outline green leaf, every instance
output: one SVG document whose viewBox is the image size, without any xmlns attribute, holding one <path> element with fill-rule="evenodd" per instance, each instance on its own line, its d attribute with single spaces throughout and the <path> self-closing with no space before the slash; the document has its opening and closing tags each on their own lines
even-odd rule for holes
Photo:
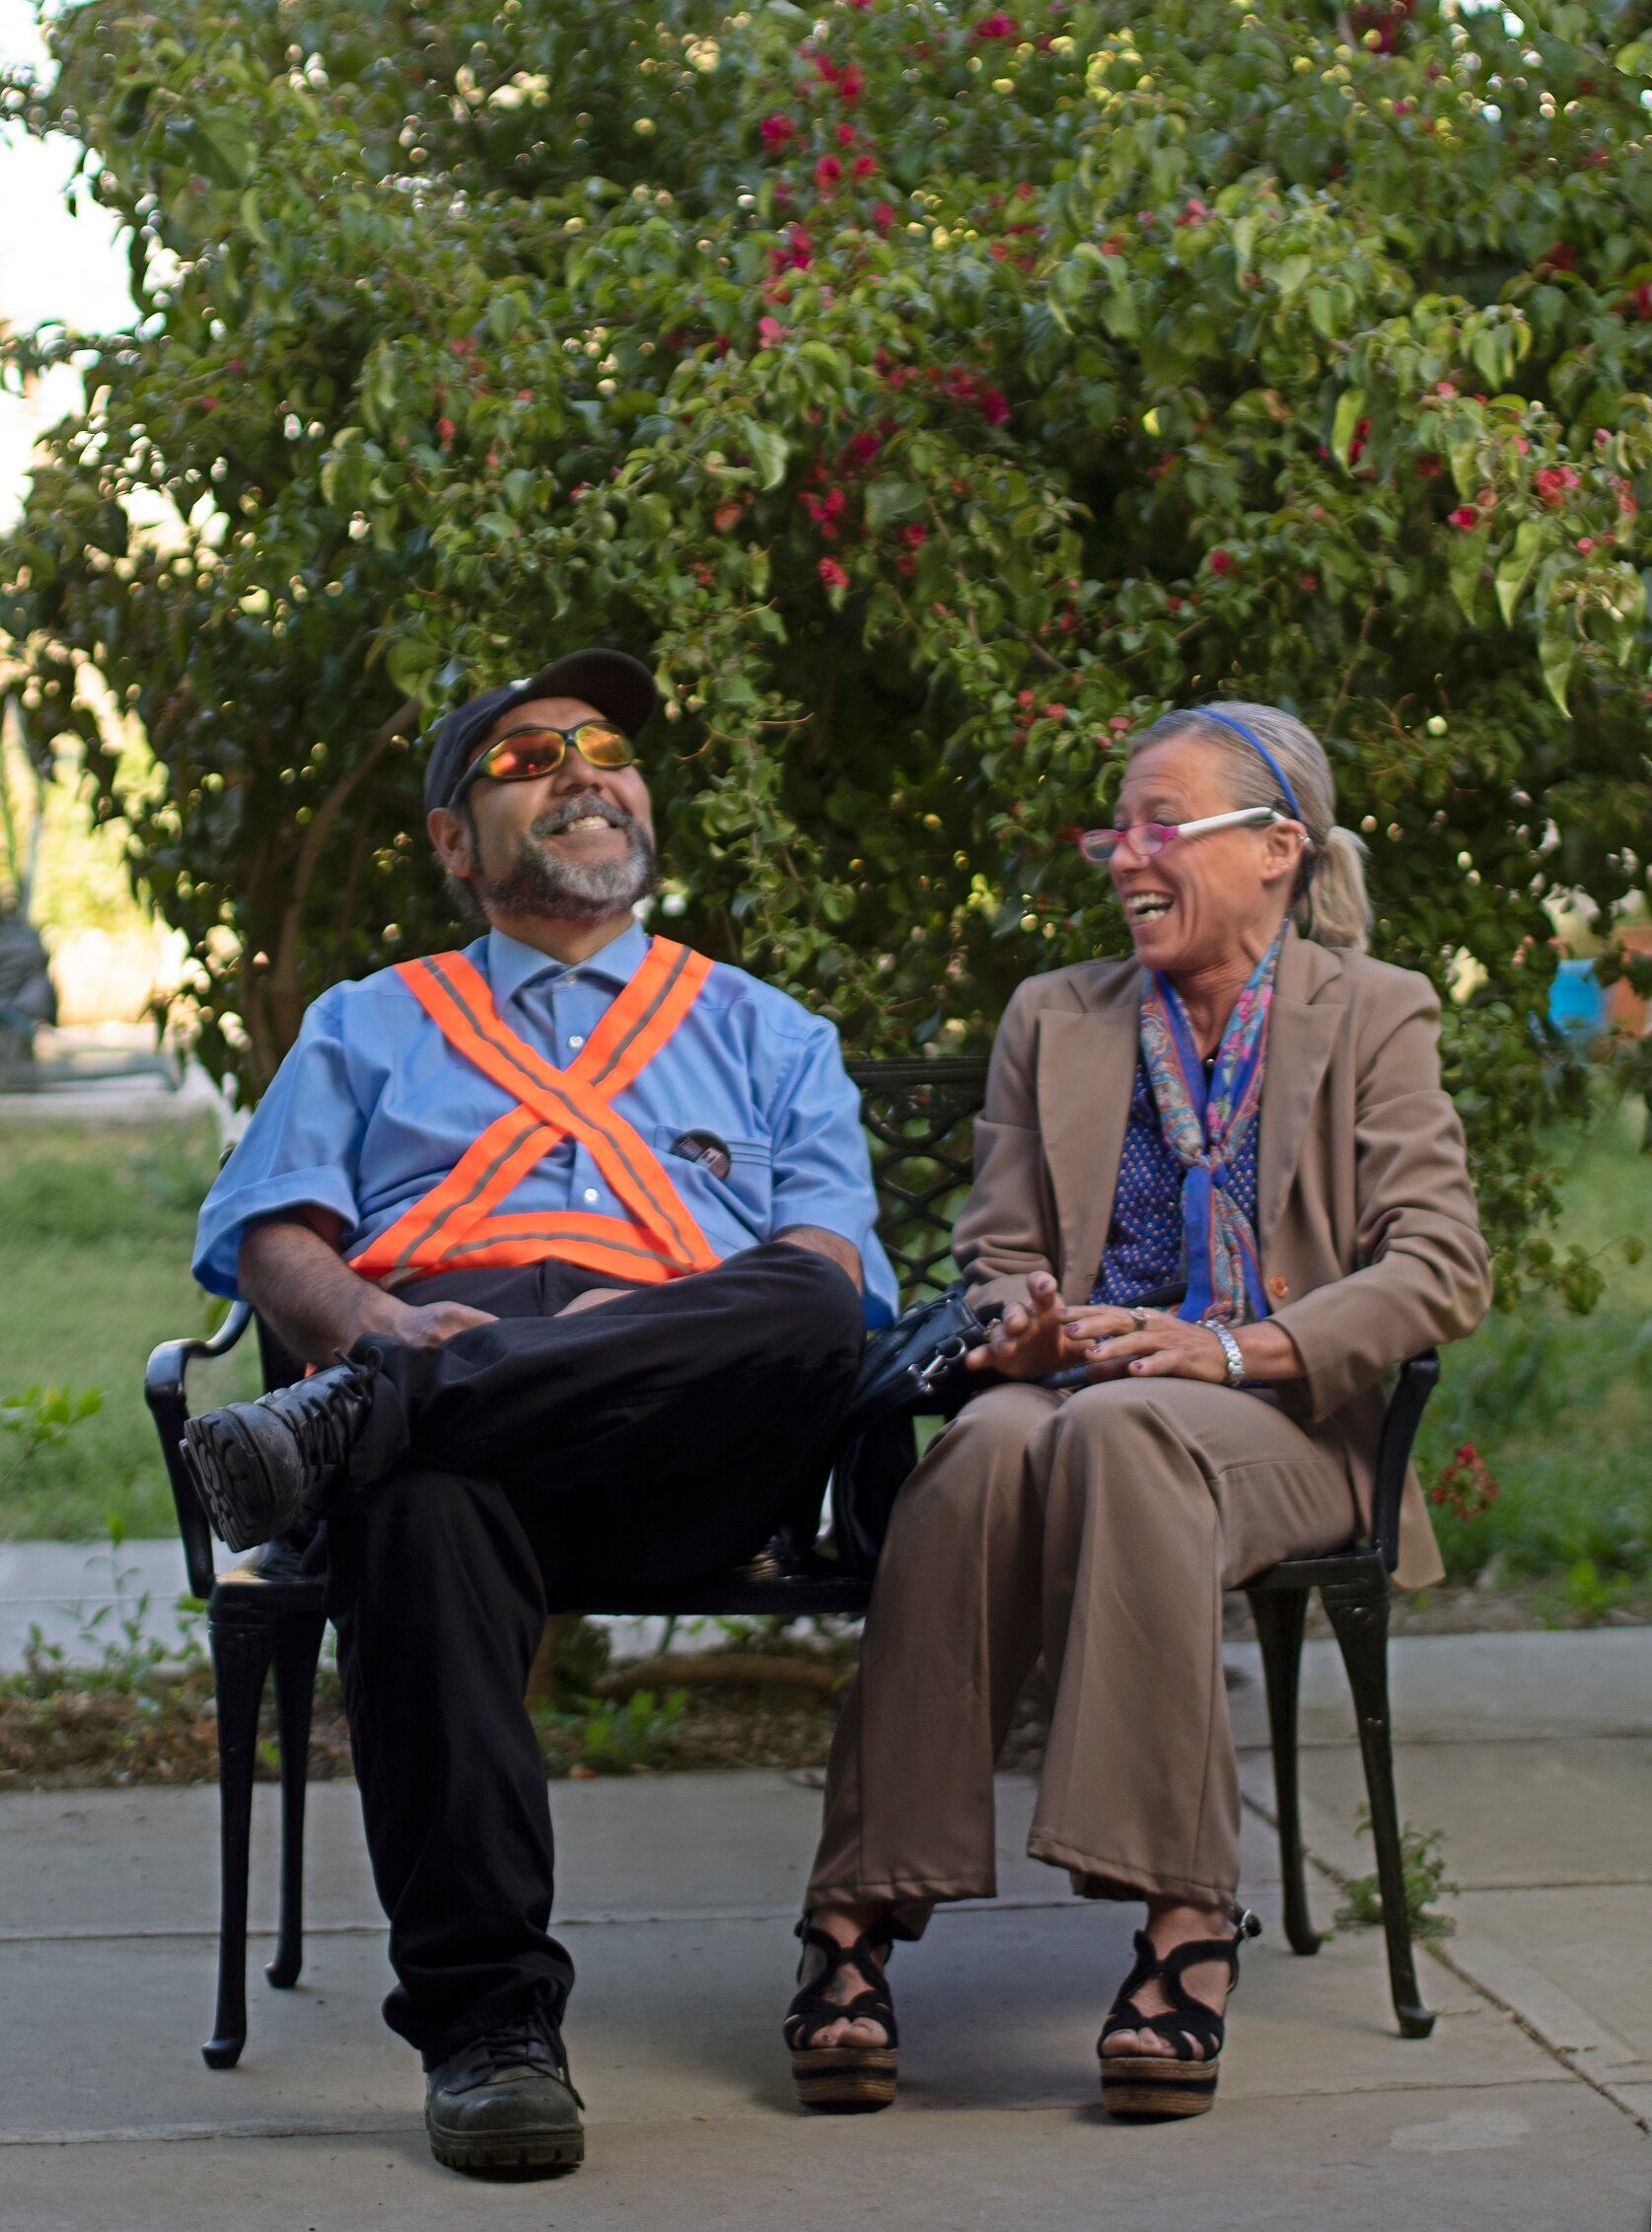
<svg viewBox="0 0 1652 2232">
<path fill-rule="evenodd" d="M 1540 638 L 1540 661 L 1544 684 L 1553 701 L 1562 713 L 1570 717 L 1567 696 L 1569 679 L 1576 661 L 1578 646 L 1575 628 L 1569 608 L 1560 607 L 1546 615 Z"/>
<path fill-rule="evenodd" d="M 1337 402 L 1333 419 L 1330 447 L 1338 462 L 1346 468 L 1349 462 L 1348 454 L 1359 424 L 1366 414 L 1364 390 L 1356 388 L 1345 390 Z"/>
<path fill-rule="evenodd" d="M 913 518 L 925 508 L 925 490 L 916 483 L 887 477 L 874 482 L 867 489 L 865 503 L 866 522 L 869 529 L 878 532 L 897 522 Z"/>
<path fill-rule="evenodd" d="M 1495 576 L 1496 593 L 1505 625 L 1512 625 L 1514 612 L 1546 539 L 1546 532 L 1541 521 L 1529 520 L 1520 524 L 1514 546 L 1499 562 Z"/>
<path fill-rule="evenodd" d="M 742 432 L 760 476 L 760 485 L 765 491 L 778 487 L 785 477 L 790 451 L 788 440 L 778 429 L 749 417 L 740 421 Z"/>
</svg>

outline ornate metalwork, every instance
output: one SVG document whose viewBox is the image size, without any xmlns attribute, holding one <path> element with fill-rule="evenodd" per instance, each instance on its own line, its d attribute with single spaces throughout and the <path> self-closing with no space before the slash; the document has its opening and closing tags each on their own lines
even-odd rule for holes
<svg viewBox="0 0 1652 2232">
<path fill-rule="evenodd" d="M 863 1093 L 863 1123 L 869 1136 L 880 1209 L 880 1234 L 899 1279 L 905 1305 L 945 1289 L 957 1275 L 951 1252 L 951 1227 L 972 1177 L 973 1120 L 983 1101 L 988 1064 L 984 1058 L 944 1057 L 931 1060 L 892 1058 L 849 1063 L 849 1075 Z"/>
</svg>

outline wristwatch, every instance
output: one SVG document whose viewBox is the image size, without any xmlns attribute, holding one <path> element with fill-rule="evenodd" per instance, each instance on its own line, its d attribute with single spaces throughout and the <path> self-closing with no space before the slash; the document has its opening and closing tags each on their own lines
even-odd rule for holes
<svg viewBox="0 0 1652 2232">
<path fill-rule="evenodd" d="M 1225 1355 L 1227 1385 L 1238 1388 L 1244 1385 L 1247 1377 L 1245 1361 L 1238 1340 L 1226 1325 L 1210 1320 L 1205 1320 L 1206 1328 L 1216 1335 Z"/>
</svg>

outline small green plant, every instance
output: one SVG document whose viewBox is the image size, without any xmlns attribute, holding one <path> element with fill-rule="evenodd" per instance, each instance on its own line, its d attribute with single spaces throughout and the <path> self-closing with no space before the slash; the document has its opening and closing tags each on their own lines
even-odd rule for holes
<svg viewBox="0 0 1652 2232">
<path fill-rule="evenodd" d="M 652 1691 L 639 1690 L 623 1702 L 609 1700 L 597 1704 L 584 1719 L 579 1752 L 569 1771 L 590 1774 L 623 1773 L 664 1764 L 674 1731 L 688 1704 L 686 1692 L 678 1688 L 659 1699 Z"/>
<path fill-rule="evenodd" d="M 1424 1942 L 1436 1942 L 1453 1935 L 1457 1925 L 1453 1917 L 1430 1910 L 1430 1903 L 1440 1896 L 1455 1896 L 1459 1886 L 1445 1877 L 1445 1863 L 1440 1852 L 1444 1833 L 1438 1830 L 1421 1833 L 1407 1823 L 1401 1831 L 1401 1856 L 1405 1899 L 1412 1937 Z M 1348 1881 L 1344 1901 L 1333 1916 L 1337 1927 L 1376 1927 L 1383 1922 L 1382 1902 L 1376 1873 Z M 1359 1835 L 1370 1836 L 1372 1827 L 1369 1806 L 1360 1807 L 1355 1823 Z"/>
<path fill-rule="evenodd" d="M 1564 1573 L 1559 1590 L 1560 1600 L 1566 1611 L 1581 1618 L 1585 1624 L 1598 1624 L 1633 1594 L 1633 1583 L 1626 1574 L 1603 1571 L 1594 1557 L 1584 1555 L 1573 1561 Z"/>
<path fill-rule="evenodd" d="M 14 1445 L 10 1463 L 0 1470 L 0 1489 L 8 1486 L 42 1450 L 60 1448 L 74 1427 L 97 1413 L 103 1406 L 103 1392 L 93 1389 L 76 1392 L 71 1386 L 53 1387 L 36 1383 L 17 1397 L 0 1399 L 0 1430 L 11 1437 Z"/>
</svg>

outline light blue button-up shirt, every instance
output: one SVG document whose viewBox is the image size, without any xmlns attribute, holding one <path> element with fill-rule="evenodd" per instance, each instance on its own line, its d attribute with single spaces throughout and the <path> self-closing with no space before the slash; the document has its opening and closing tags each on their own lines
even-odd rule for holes
<svg viewBox="0 0 1652 2232">
<path fill-rule="evenodd" d="M 868 1322 L 887 1324 L 897 1305 L 896 1279 L 875 1232 L 877 1205 L 856 1090 L 844 1072 L 835 1028 L 782 992 L 736 968 L 717 963 L 678 1030 L 613 1104 L 654 1149 L 716 1255 L 727 1257 L 801 1224 L 835 1232 L 861 1252 Z M 298 1205 L 317 1204 L 343 1219 L 342 1251 L 352 1257 L 447 1176 L 476 1136 L 515 1104 L 505 1090 L 454 1049 L 395 970 L 334 986 L 310 1007 L 298 1038 L 201 1208 L 193 1271 L 208 1290 L 234 1297 L 241 1244 L 250 1222 Z M 567 1067 L 646 956 L 650 935 L 635 923 L 590 959 L 569 967 L 493 929 L 466 951 L 487 981 L 500 1018 L 556 1067 Z M 565 1137 L 499 1205 L 503 1214 L 565 1209 L 628 1218 L 586 1147 Z M 727 1179 L 673 1149 L 691 1130 L 714 1133 L 730 1152 Z"/>
</svg>

